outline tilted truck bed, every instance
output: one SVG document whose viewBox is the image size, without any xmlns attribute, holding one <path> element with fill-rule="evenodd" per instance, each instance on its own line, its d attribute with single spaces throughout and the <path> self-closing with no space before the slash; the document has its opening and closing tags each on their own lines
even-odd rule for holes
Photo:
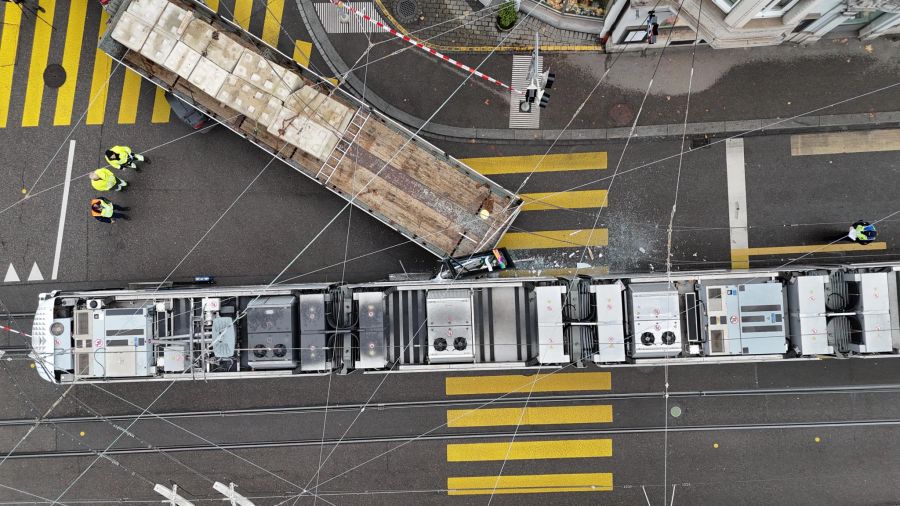
<svg viewBox="0 0 900 506">
<path fill-rule="evenodd" d="M 521 199 L 333 85 L 194 0 L 112 0 L 114 13 L 99 48 L 161 87 L 202 110 L 221 123 L 438 256 L 462 256 L 494 246 L 519 212 Z"/>
</svg>

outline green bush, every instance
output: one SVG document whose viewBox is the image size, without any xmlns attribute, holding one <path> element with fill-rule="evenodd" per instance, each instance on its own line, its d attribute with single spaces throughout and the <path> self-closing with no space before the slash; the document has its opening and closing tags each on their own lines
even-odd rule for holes
<svg viewBox="0 0 900 506">
<path fill-rule="evenodd" d="M 501 29 L 508 29 L 514 25 L 518 18 L 518 14 L 516 10 L 514 2 L 510 1 L 503 4 L 499 11 L 497 22 Z"/>
</svg>

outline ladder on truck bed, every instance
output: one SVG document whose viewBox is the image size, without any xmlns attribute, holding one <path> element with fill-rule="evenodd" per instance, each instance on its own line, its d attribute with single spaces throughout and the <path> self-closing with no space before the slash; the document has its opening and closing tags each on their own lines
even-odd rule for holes
<svg viewBox="0 0 900 506">
<path fill-rule="evenodd" d="M 343 135 L 330 154 L 327 160 L 322 166 L 316 176 L 316 178 L 326 184 L 328 183 L 349 150 L 356 140 L 365 124 L 370 116 L 368 108 L 360 107 L 356 111 Z"/>
</svg>

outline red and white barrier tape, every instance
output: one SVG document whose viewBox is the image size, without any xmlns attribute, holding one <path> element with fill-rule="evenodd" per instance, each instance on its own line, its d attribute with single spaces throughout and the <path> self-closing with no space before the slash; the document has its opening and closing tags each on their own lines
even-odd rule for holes
<svg viewBox="0 0 900 506">
<path fill-rule="evenodd" d="M 516 93 L 524 93 L 500 81 L 462 63 L 441 53 L 406 35 L 402 34 L 380 22 L 372 18 L 366 14 L 340 0 L 329 0 L 335 5 L 343 8 L 382 29 L 418 48 L 480 78 Z"/>
<path fill-rule="evenodd" d="M 1 325 L 0 326 L 0 330 L 4 330 L 18 334 L 27 337 L 31 338 L 32 336 L 23 332 L 13 329 L 7 326 Z"/>
</svg>

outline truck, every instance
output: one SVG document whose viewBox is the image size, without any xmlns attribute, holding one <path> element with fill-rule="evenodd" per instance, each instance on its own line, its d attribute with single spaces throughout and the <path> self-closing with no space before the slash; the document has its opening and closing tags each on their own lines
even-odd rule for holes
<svg viewBox="0 0 900 506">
<path fill-rule="evenodd" d="M 494 247 L 520 211 L 521 199 L 329 81 L 270 46 L 196 0 L 111 0 L 107 6 L 111 18 L 98 47 L 117 61 L 303 174 L 441 258 L 464 256 Z"/>
</svg>

